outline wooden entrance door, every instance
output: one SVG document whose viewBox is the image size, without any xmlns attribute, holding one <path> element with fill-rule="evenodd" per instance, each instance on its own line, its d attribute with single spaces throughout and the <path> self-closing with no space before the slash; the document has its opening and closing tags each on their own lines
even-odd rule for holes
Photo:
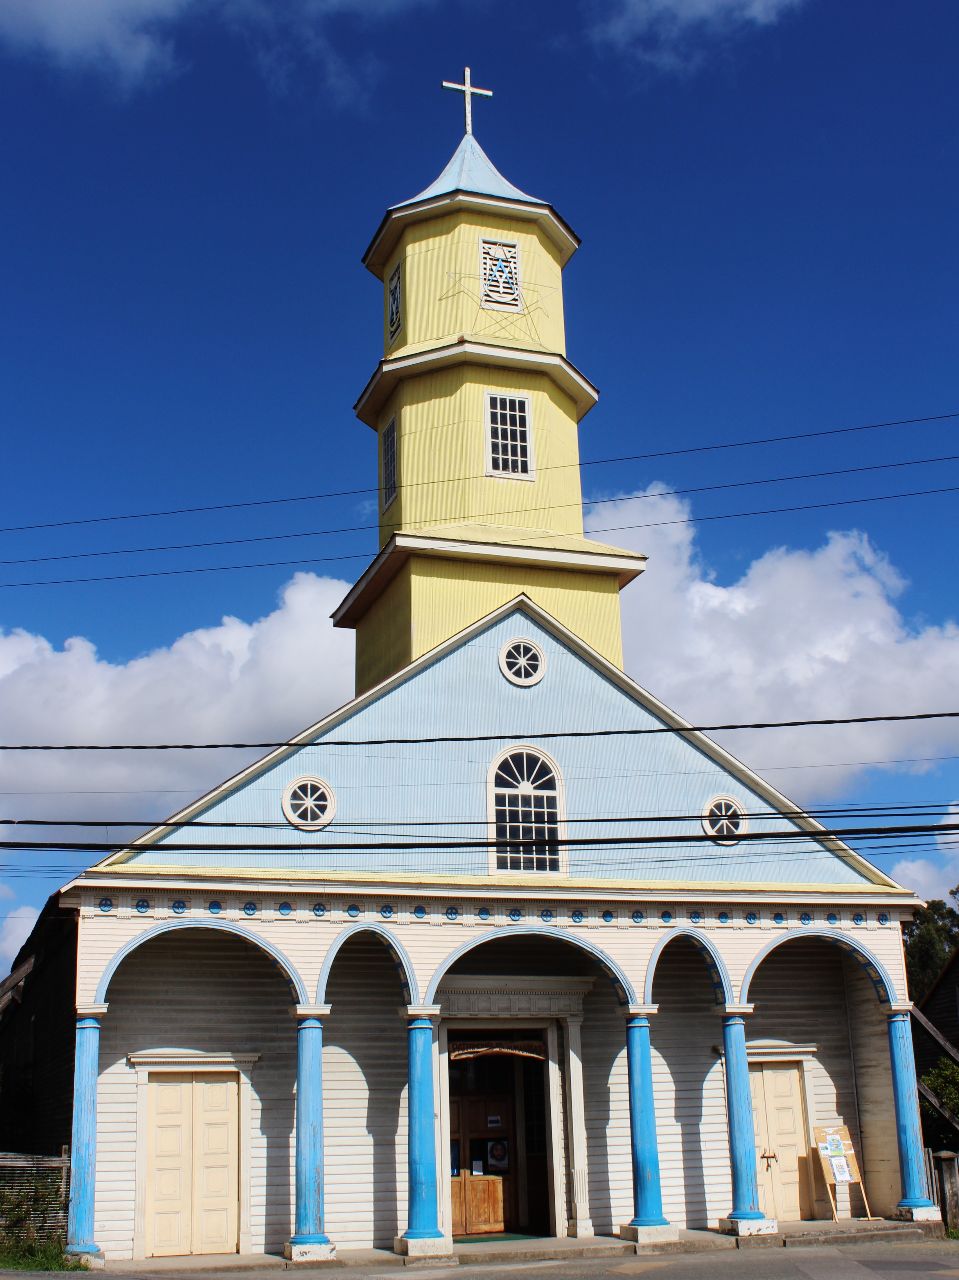
<svg viewBox="0 0 959 1280">
<path fill-rule="evenodd" d="M 808 1201 L 807 1170 L 808 1153 L 801 1073 L 799 1066 L 789 1064 L 755 1064 L 749 1068 L 757 1155 L 757 1175 L 761 1208 L 766 1216 L 781 1221 L 797 1221 L 811 1216 Z"/>
<path fill-rule="evenodd" d="M 228 1074 L 158 1073 L 148 1083 L 148 1116 L 146 1222 L 146 1256 L 229 1253 L 238 1251 L 238 1079 Z"/>
</svg>

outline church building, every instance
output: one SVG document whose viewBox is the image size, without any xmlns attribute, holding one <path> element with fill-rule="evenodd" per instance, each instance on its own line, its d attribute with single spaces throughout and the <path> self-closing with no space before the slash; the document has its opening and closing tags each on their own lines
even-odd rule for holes
<svg viewBox="0 0 959 1280">
<path fill-rule="evenodd" d="M 301 1261 L 372 1246 L 441 1257 L 469 1236 L 618 1237 L 642 1244 L 675 1238 L 680 1227 L 773 1234 L 783 1222 L 821 1218 L 873 1215 L 937 1219 L 923 1165 L 901 930 L 918 901 L 623 672 L 619 591 L 643 591 L 644 557 L 584 536 L 577 436 L 599 393 L 566 355 L 562 271 L 580 242 L 559 211 L 504 179 L 474 137 L 468 114 L 466 135 L 435 182 L 385 212 L 362 261 L 383 286 L 382 355 L 354 408 L 378 442 L 380 550 L 333 615 L 356 635 L 356 695 L 294 738 L 69 883 L 49 905 L 17 963 L 36 953 L 52 916 L 65 925 L 57 961 L 76 986 L 67 1017 L 74 1078 L 37 1086 L 36 1108 L 64 1117 L 72 1153 L 69 1249 L 92 1260 L 276 1251 Z M 862 1181 L 824 1182 L 816 1130 L 845 1125 Z M 15 1040 L 44 965 L 38 960 L 0 1034 Z M 34 1025 L 62 1015 L 34 1001 Z"/>
</svg>

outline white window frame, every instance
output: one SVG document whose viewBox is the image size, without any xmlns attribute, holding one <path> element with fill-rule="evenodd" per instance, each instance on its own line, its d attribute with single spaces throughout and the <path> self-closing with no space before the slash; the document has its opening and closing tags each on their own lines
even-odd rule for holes
<svg viewBox="0 0 959 1280">
<path fill-rule="evenodd" d="M 515 313 L 524 309 L 522 280 L 523 280 L 521 250 L 518 241 L 495 238 L 488 236 L 479 236 L 479 291 L 480 305 L 482 309 Z M 517 296 L 515 301 L 504 303 L 486 298 L 485 254 L 484 249 L 485 245 L 498 246 L 508 246 L 516 251 L 516 268 Z"/>
<path fill-rule="evenodd" d="M 390 344 L 394 343 L 403 328 L 403 284 L 402 261 L 398 261 L 387 280 L 387 328 Z M 394 279 L 396 280 L 398 297 L 397 320 L 395 328 L 392 323 L 390 298 Z"/>
<path fill-rule="evenodd" d="M 504 677 L 512 684 L 521 688 L 528 688 L 536 685 L 544 678 L 546 671 L 546 656 L 541 646 L 527 636 L 515 636 L 503 645 L 499 654 L 499 667 Z M 525 644 L 534 650 L 539 660 L 539 667 L 536 673 L 532 678 L 524 679 L 517 678 L 509 669 L 506 661 L 507 655 L 515 644 Z"/>
<path fill-rule="evenodd" d="M 284 816 L 289 824 L 296 829 L 309 832 L 321 830 L 332 822 L 336 811 L 336 797 L 332 787 L 325 780 L 314 775 L 303 775 L 292 779 L 283 790 L 281 804 Z M 327 811 L 321 820 L 314 822 L 304 822 L 296 816 L 290 804 L 292 792 L 303 783 L 312 783 L 326 792 L 329 802 Z"/>
<path fill-rule="evenodd" d="M 484 391 L 484 421 L 486 464 L 486 476 L 491 478 L 529 482 L 536 480 L 533 420 L 533 401 L 531 393 L 487 387 Z M 529 469 L 526 473 L 498 470 L 493 468 L 491 401 L 492 396 L 512 398 L 526 401 L 526 424 L 528 465 Z"/>
<path fill-rule="evenodd" d="M 704 833 L 717 845 L 730 846 L 736 845 L 747 831 L 749 826 L 746 807 L 742 801 L 728 794 L 718 794 L 711 797 L 703 807 L 701 821 Z M 735 806 L 739 813 L 741 826 L 738 834 L 734 837 L 719 837 L 711 830 L 709 815 L 711 808 L 719 802 L 726 802 Z"/>
<path fill-rule="evenodd" d="M 395 502 L 399 489 L 398 479 L 399 461 L 397 418 L 393 416 L 383 429 L 380 438 L 381 496 L 382 505 L 380 510 L 384 512 Z M 387 435 L 391 430 L 393 434 L 393 489 L 392 494 L 388 495 L 387 486 L 386 443 Z"/>
<path fill-rule="evenodd" d="M 497 877 L 514 876 L 528 876 L 537 880 L 554 876 L 568 876 L 568 851 L 565 842 L 567 837 L 565 788 L 562 771 L 556 759 L 538 745 L 519 742 L 512 744 L 497 754 L 490 763 L 487 778 L 488 839 L 489 843 L 488 868 L 489 875 Z M 502 870 L 497 867 L 496 773 L 503 760 L 517 751 L 525 751 L 541 757 L 552 771 L 556 782 L 557 813 L 558 871 L 520 871 Z"/>
</svg>

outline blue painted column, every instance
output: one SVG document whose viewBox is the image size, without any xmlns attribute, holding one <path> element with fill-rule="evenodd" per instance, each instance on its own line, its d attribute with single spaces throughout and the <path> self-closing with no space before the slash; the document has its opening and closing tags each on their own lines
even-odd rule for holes
<svg viewBox="0 0 959 1280">
<path fill-rule="evenodd" d="M 299 1016 L 297 1028 L 296 1144 L 295 1161 L 295 1231 L 291 1241 L 293 1246 L 328 1245 L 330 1240 L 324 1232 L 324 1150 L 323 1127 L 322 1064 L 323 1031 L 321 1019 L 316 1016 Z"/>
<path fill-rule="evenodd" d="M 71 1163 L 71 1178 L 66 1253 L 82 1255 L 98 1254 L 100 1250 L 94 1239 L 97 1087 L 99 1060 L 100 1017 L 91 1015 L 79 1015 L 76 1021 L 76 1028 Z"/>
<path fill-rule="evenodd" d="M 669 1225 L 663 1214 L 651 1062 L 650 1025 L 647 1015 L 629 1016 L 627 1024 L 627 1051 L 634 1215 L 629 1225 L 634 1228 Z"/>
<path fill-rule="evenodd" d="M 928 1197 L 919 1116 L 917 1083 L 909 1012 L 900 1012 L 888 1014 L 888 1029 L 899 1160 L 901 1173 L 902 1197 L 898 1205 L 898 1210 L 935 1209 L 933 1201 Z"/>
<path fill-rule="evenodd" d="M 434 1117 L 433 1060 L 433 1025 L 429 1016 L 411 1016 L 408 1026 L 408 1174 L 409 1181 L 408 1228 L 403 1237 L 407 1241 L 443 1239 L 438 1223 L 436 1148 Z"/>
<path fill-rule="evenodd" d="M 755 1138 L 744 1019 L 740 1014 L 723 1014 L 723 1030 L 728 1122 L 733 1206 L 727 1218 L 732 1221 L 762 1220 L 764 1215 L 759 1206 Z"/>
</svg>

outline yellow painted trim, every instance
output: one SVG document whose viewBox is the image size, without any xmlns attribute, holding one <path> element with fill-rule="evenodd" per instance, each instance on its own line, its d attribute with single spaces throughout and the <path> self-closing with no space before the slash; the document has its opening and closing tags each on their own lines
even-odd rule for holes
<svg viewBox="0 0 959 1280">
<path fill-rule="evenodd" d="M 718 881 L 640 881 L 620 879 L 572 879 L 547 875 L 536 879 L 507 875 L 446 875 L 440 882 L 429 876 L 411 873 L 384 873 L 380 871 L 353 871 L 246 868 L 219 866 L 202 867 L 149 864 L 139 862 L 110 866 L 110 873 L 131 878 L 155 876 L 195 879 L 281 880 L 285 882 L 399 884 L 421 887 L 432 886 L 434 894 L 447 892 L 447 886 L 474 887 L 489 891 L 497 888 L 569 891 L 571 895 L 587 890 L 614 890 L 636 895 L 659 893 L 681 894 L 687 900 L 704 891 L 730 894 L 747 893 L 773 893 L 788 897 L 805 892 L 854 898 L 878 894 L 908 896 L 899 886 L 873 884 L 856 886 L 826 883 L 733 883 Z"/>
</svg>

